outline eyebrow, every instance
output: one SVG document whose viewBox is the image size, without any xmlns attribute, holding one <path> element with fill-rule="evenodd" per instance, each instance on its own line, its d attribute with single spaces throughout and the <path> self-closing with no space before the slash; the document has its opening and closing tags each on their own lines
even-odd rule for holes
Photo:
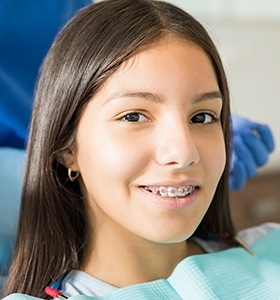
<svg viewBox="0 0 280 300">
<path fill-rule="evenodd" d="M 146 100 L 158 103 L 163 103 L 165 102 L 164 97 L 158 94 L 149 92 L 131 91 L 121 91 L 115 93 L 110 96 L 107 102 L 121 98 L 125 97 L 130 98 L 142 98 Z"/>
<path fill-rule="evenodd" d="M 198 103 L 208 100 L 220 98 L 222 100 L 223 100 L 223 96 L 221 92 L 218 89 L 217 91 L 207 92 L 208 93 L 203 93 L 197 97 L 195 98 L 194 103 Z"/>
<path fill-rule="evenodd" d="M 148 92 L 132 91 L 121 91 L 114 93 L 110 96 L 106 102 L 110 102 L 110 101 L 125 97 L 130 98 L 142 98 L 149 101 L 157 103 L 164 103 L 165 101 L 164 97 L 159 94 L 155 93 Z M 223 99 L 222 93 L 218 90 L 210 92 L 204 93 L 203 93 L 195 97 L 193 103 L 199 103 L 207 100 L 216 99 L 218 98 Z"/>
</svg>

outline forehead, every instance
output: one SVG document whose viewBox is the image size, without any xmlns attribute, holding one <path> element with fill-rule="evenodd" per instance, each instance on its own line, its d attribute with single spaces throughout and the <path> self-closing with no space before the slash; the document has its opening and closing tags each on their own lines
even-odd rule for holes
<svg viewBox="0 0 280 300">
<path fill-rule="evenodd" d="M 174 55 L 179 54 L 187 56 L 194 53 L 198 54 L 193 57 L 193 61 L 198 58 L 195 56 L 203 56 L 209 63 L 210 61 L 209 55 L 198 45 L 186 39 L 172 35 L 170 34 L 159 40 L 151 44 L 146 46 L 142 49 L 138 51 L 131 57 L 127 60 L 122 63 L 121 66 L 113 73 L 116 74 L 123 72 L 121 71 L 127 70 L 133 66 L 135 62 L 139 61 L 139 59 L 143 60 L 143 57 L 150 57 L 153 59 L 159 55 L 168 54 L 169 58 L 174 57 Z"/>
<path fill-rule="evenodd" d="M 207 84 L 209 84 L 209 89 L 212 90 L 211 85 L 217 87 L 218 85 L 214 69 L 210 59 L 206 53 L 198 46 L 180 38 L 168 37 L 138 53 L 123 63 L 107 80 L 105 86 L 115 87 L 119 85 L 130 86 L 144 87 L 154 89 L 162 83 L 168 86 L 177 84 L 179 88 L 188 88 L 192 86 L 195 89 Z"/>
</svg>

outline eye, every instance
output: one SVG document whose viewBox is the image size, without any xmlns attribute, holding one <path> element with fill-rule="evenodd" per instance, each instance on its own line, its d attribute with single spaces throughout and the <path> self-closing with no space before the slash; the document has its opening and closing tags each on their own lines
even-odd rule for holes
<svg viewBox="0 0 280 300">
<path fill-rule="evenodd" d="M 136 123 L 143 122 L 148 122 L 149 120 L 146 116 L 141 113 L 137 112 L 133 112 L 129 113 L 123 116 L 119 119 L 119 121 L 128 122 L 132 122 Z"/>
<path fill-rule="evenodd" d="M 196 115 L 191 118 L 191 123 L 196 123 L 207 124 L 214 123 L 219 121 L 213 114 L 209 113 L 200 113 Z"/>
</svg>

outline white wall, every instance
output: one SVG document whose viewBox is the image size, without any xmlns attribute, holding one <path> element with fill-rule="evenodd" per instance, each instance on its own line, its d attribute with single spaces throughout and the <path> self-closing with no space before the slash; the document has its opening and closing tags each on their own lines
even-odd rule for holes
<svg viewBox="0 0 280 300">
<path fill-rule="evenodd" d="M 210 26 L 216 33 L 216 40 L 221 50 L 228 76 L 232 99 L 232 111 L 246 116 L 255 120 L 259 120 L 270 125 L 273 131 L 276 141 L 276 146 L 280 146 L 280 95 L 279 91 L 280 85 L 280 23 L 258 22 L 255 21 L 251 22 L 244 21 L 236 22 L 224 22 L 218 23 L 213 22 Z M 277 147 L 267 168 L 280 168 L 280 149 Z"/>
<path fill-rule="evenodd" d="M 267 20 L 272 20 L 279 21 L 280 13 L 280 0 L 232 0 L 228 1 L 222 0 L 164 0 L 174 4 L 184 9 L 192 14 L 197 17 L 204 19 L 208 19 L 218 17 L 219 19 L 223 18 L 238 19 L 243 19 L 250 20 L 248 19 Z"/>
</svg>

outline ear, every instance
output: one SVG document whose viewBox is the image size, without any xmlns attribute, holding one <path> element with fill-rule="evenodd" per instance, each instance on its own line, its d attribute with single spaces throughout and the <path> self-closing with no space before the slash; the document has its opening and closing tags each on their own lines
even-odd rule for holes
<svg viewBox="0 0 280 300">
<path fill-rule="evenodd" d="M 67 169 L 71 167 L 73 171 L 79 171 L 79 166 L 77 161 L 77 157 L 76 150 L 66 149 L 68 150 L 63 151 L 60 156 L 59 158 L 59 162 L 67 168 Z"/>
</svg>

